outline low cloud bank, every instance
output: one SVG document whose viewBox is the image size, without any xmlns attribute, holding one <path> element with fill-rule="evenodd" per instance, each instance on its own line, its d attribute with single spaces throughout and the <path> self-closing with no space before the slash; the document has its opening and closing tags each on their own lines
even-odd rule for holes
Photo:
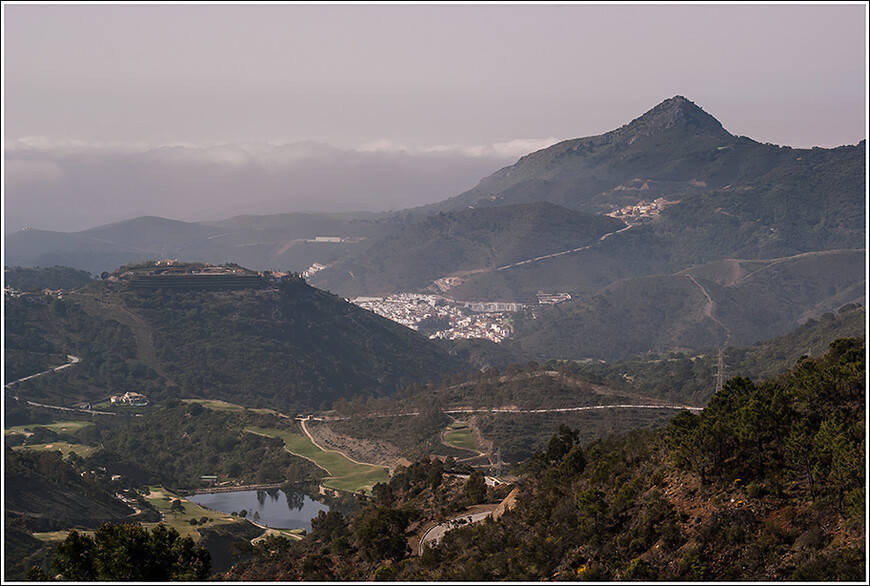
<svg viewBox="0 0 870 586">
<path fill-rule="evenodd" d="M 379 142 L 348 150 L 314 142 L 270 143 L 137 145 L 87 144 L 72 141 L 56 142 L 34 137 L 7 144 L 4 194 L 6 234 L 28 227 L 62 231 L 76 231 L 145 214 L 190 221 L 221 219 L 241 213 L 384 211 L 408 208 L 444 200 L 473 187 L 478 181 L 529 152 L 552 144 L 556 139 L 520 140 L 479 147 L 448 146 L 420 147 Z"/>
</svg>

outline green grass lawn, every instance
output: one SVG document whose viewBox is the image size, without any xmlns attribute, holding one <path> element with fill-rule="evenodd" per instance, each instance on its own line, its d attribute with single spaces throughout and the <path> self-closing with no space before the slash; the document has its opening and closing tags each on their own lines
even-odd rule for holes
<svg viewBox="0 0 870 586">
<path fill-rule="evenodd" d="M 196 503 L 185 499 L 174 494 L 159 486 L 150 486 L 150 492 L 145 498 L 160 512 L 164 515 L 164 524 L 175 529 L 183 536 L 189 536 L 198 541 L 201 536 L 197 530 L 201 526 L 207 527 L 219 524 L 237 523 L 241 518 L 202 507 Z M 185 510 L 181 512 L 171 511 L 172 501 L 180 499 Z M 204 525 L 190 525 L 190 519 L 195 518 L 199 522 L 202 517 L 208 518 Z M 158 523 L 142 523 L 143 526 L 152 527 Z"/>
<path fill-rule="evenodd" d="M 284 439 L 286 449 L 293 454 L 309 459 L 327 472 L 331 476 L 323 481 L 324 486 L 346 491 L 355 492 L 361 489 L 369 493 L 375 483 L 389 481 L 388 469 L 381 466 L 355 463 L 339 452 L 322 450 L 313 444 L 307 436 L 289 431 L 270 428 L 249 427 L 245 430 L 257 434 Z"/>
<path fill-rule="evenodd" d="M 444 434 L 444 440 L 449 446 L 478 452 L 474 436 L 469 428 L 464 424 L 457 422 L 453 422 L 448 427 Z"/>
<path fill-rule="evenodd" d="M 97 448 L 81 444 L 75 444 L 64 442 L 52 442 L 54 443 L 14 446 L 13 449 L 18 450 L 53 451 L 61 451 L 64 458 L 68 457 L 73 451 L 79 456 L 84 458 L 95 452 Z"/>
<path fill-rule="evenodd" d="M 203 407 L 217 411 L 241 412 L 248 411 L 261 414 L 279 414 L 275 411 L 270 409 L 258 408 L 247 408 L 240 405 L 218 400 L 194 399 L 184 399 L 183 401 L 187 403 L 196 403 L 202 405 Z"/>
<path fill-rule="evenodd" d="M 193 399 L 184 399 L 182 402 L 194 404 L 199 404 L 206 408 L 218 411 L 242 412 L 246 409 L 240 405 L 234 404 L 219 400 Z"/>
<path fill-rule="evenodd" d="M 63 422 L 40 424 L 31 424 L 12 427 L 4 431 L 4 434 L 18 434 L 29 435 L 31 429 L 38 427 L 43 427 L 51 430 L 57 433 L 73 433 L 83 428 L 94 424 L 90 421 L 65 421 Z"/>
</svg>

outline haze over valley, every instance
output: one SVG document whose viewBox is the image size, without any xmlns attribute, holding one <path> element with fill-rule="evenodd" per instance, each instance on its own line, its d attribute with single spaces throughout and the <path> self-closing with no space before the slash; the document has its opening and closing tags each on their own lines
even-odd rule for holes
<svg viewBox="0 0 870 586">
<path fill-rule="evenodd" d="M 867 150 L 866 91 L 866 6 L 480 5 L 33 6 L 6 3 L 4 11 L 4 479 L 3 581 L 452 581 L 766 581 L 866 581 Z"/>
<path fill-rule="evenodd" d="M 510 326 L 503 315 L 481 330 L 474 319 L 455 330 L 462 317 L 432 314 L 431 319 L 442 324 L 429 335 L 507 340 L 518 333 L 516 346 L 535 358 L 615 358 L 639 352 L 743 344 L 785 333 L 805 321 L 849 303 L 863 304 L 865 284 L 863 175 L 867 143 L 833 149 L 795 149 L 760 143 L 728 133 L 719 121 L 683 96 L 668 99 L 622 127 L 599 136 L 565 141 L 528 155 L 484 179 L 474 188 L 438 204 L 388 213 L 244 215 L 220 221 L 191 223 L 147 216 L 72 233 L 25 230 L 10 235 L 6 242 L 7 264 L 26 266 L 70 266 L 98 274 L 128 263 L 160 258 L 237 264 L 252 269 L 301 273 L 312 284 L 351 299 L 373 300 L 396 294 L 432 295 L 443 305 L 510 304 Z M 581 318 L 570 334 L 547 331 L 549 321 L 560 324 L 588 311 L 596 319 Z M 658 319 L 655 339 L 638 335 Z M 411 311 L 400 308 L 380 311 L 389 318 Z M 638 308 L 635 317 L 627 319 L 621 307 Z M 425 315 L 404 324 L 416 328 Z"/>
</svg>

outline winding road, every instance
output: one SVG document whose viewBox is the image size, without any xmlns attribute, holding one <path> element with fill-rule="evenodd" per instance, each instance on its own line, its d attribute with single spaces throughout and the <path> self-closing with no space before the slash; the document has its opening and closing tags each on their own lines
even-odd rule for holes
<svg viewBox="0 0 870 586">
<path fill-rule="evenodd" d="M 618 230 L 603 235 L 596 241 L 591 244 L 559 252 L 521 261 L 495 268 L 495 271 L 501 271 L 527 264 L 560 256 L 583 251 L 589 249 L 603 241 L 612 235 L 627 231 L 633 227 L 633 224 L 629 224 Z"/>
<path fill-rule="evenodd" d="M 68 362 L 62 365 L 25 377 L 15 380 L 4 385 L 5 389 L 10 390 L 13 385 L 51 373 L 60 371 L 81 362 L 81 358 L 73 355 L 67 355 Z M 103 415 L 117 415 L 117 413 L 85 409 L 74 408 L 43 404 L 30 401 L 25 401 L 29 405 L 44 408 L 81 413 L 85 413 Z M 16 394 L 12 396 L 16 401 L 20 399 Z M 141 416 L 141 414 L 135 414 L 135 416 Z"/>
<path fill-rule="evenodd" d="M 527 414 L 557 413 L 614 409 L 660 409 L 702 411 L 703 407 L 680 405 L 656 404 L 608 404 L 606 405 L 598 405 L 560 408 L 532 409 L 520 409 L 511 407 L 491 408 L 477 408 L 449 409 L 442 411 L 449 415 L 459 414 L 492 413 Z M 420 412 L 404 412 L 402 413 L 379 413 L 363 414 L 355 416 L 361 418 L 378 418 L 404 416 L 419 416 Z M 353 417 L 327 416 L 309 416 L 311 420 L 328 422 L 349 420 Z"/>
<path fill-rule="evenodd" d="M 50 373 L 59 371 L 70 367 L 80 362 L 82 358 L 72 355 L 67 355 L 68 362 L 62 365 L 31 375 L 15 380 L 4 385 L 5 388 L 9 389 L 12 385 L 39 377 Z"/>
<path fill-rule="evenodd" d="M 418 549 L 418 555 L 422 555 L 425 548 L 437 545 L 448 531 L 463 526 L 480 521 L 491 515 L 493 510 L 465 515 L 451 519 L 443 523 L 430 528 L 424 535 L 421 540 Z"/>
</svg>

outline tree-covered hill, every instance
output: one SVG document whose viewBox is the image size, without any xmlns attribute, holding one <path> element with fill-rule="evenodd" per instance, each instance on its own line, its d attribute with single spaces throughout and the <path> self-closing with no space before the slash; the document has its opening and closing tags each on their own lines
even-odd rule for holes
<svg viewBox="0 0 870 586">
<path fill-rule="evenodd" d="M 53 405 L 100 401 L 129 390 L 143 393 L 154 399 L 177 397 L 212 398 L 288 411 L 317 408 L 340 397 L 351 398 L 358 395 L 384 396 L 412 382 L 434 380 L 466 367 L 464 363 L 424 336 L 306 284 L 300 277 L 289 276 L 280 280 L 263 278 L 261 287 L 229 288 L 227 277 L 213 289 L 187 290 L 178 278 L 167 274 L 165 287 L 159 287 L 161 275 L 149 276 L 156 288 L 140 288 L 138 274 L 154 269 L 148 264 L 121 270 L 108 279 L 65 294 L 62 299 L 28 296 L 8 300 L 7 351 L 7 374 L 16 378 L 38 372 L 52 360 L 66 362 L 67 353 L 83 358 L 72 368 L 16 384 L 17 395 Z M 210 276 L 186 277 L 195 284 L 205 282 Z"/>
<path fill-rule="evenodd" d="M 156 354 L 167 373 L 186 394 L 242 402 L 250 405 L 284 409 L 297 408 L 314 408 L 338 398 L 367 394 L 384 395 L 416 380 L 437 380 L 461 366 L 449 354 L 421 335 L 391 321 L 361 309 L 333 295 L 309 286 L 300 279 L 289 279 L 272 288 L 231 292 L 181 292 L 159 291 L 153 295 L 124 295 L 125 307 L 146 319 L 152 328 Z"/>
<path fill-rule="evenodd" d="M 436 279 L 456 275 L 461 276 L 481 270 L 491 270 L 525 260 L 591 244 L 604 235 L 625 227 L 624 223 L 614 218 L 586 214 L 551 204 L 539 202 L 530 204 L 470 209 L 433 215 L 373 245 L 362 257 L 351 263 L 340 263 L 315 275 L 313 283 L 348 294 L 361 293 L 390 293 L 419 290 L 431 286 Z"/>
<path fill-rule="evenodd" d="M 718 350 L 711 347 L 692 352 L 672 352 L 656 354 L 643 354 L 616 361 L 548 361 L 543 367 L 578 376 L 593 383 L 606 385 L 620 390 L 663 399 L 680 404 L 703 406 L 708 402 L 715 389 L 714 382 L 718 367 Z M 777 376 L 785 372 L 803 356 L 820 356 L 828 350 L 830 342 L 838 338 L 866 336 L 866 308 L 847 303 L 836 312 L 825 313 L 818 319 L 810 319 L 786 335 L 745 346 L 729 346 L 723 349 L 723 364 L 726 377 L 746 377 L 756 381 Z"/>
<path fill-rule="evenodd" d="M 586 358 L 615 359 L 645 352 L 666 352 L 726 345 L 745 345 L 786 333 L 808 318 L 814 318 L 852 302 L 864 303 L 866 254 L 863 250 L 839 250 L 761 261 L 731 261 L 693 268 L 673 275 L 645 277 L 618 281 L 594 293 L 580 296 L 566 303 L 534 310 L 515 322 L 514 350 L 542 359 L 557 358 L 569 359 Z"/>
<path fill-rule="evenodd" d="M 499 517 L 447 532 L 439 545 L 425 549 L 421 556 L 412 555 L 402 541 L 412 533 L 411 523 L 456 498 L 429 463 L 408 468 L 403 481 L 375 487 L 376 502 L 353 519 L 319 519 L 311 538 L 295 544 L 275 544 L 222 576 L 229 580 L 323 580 L 366 579 L 410 581 L 784 581 L 862 581 L 866 578 L 864 396 L 866 377 L 864 340 L 853 338 L 834 341 L 825 356 L 802 360 L 786 375 L 757 383 L 745 378 L 732 378 L 699 415 L 683 411 L 664 429 L 614 436 L 580 446 L 577 432 L 564 425 L 528 463 L 512 508 Z"/>
<path fill-rule="evenodd" d="M 45 289 L 73 289 L 85 285 L 94 279 L 90 273 L 69 267 L 60 266 L 25 268 L 16 266 L 4 268 L 4 285 L 18 291 L 37 291 Z"/>
</svg>

